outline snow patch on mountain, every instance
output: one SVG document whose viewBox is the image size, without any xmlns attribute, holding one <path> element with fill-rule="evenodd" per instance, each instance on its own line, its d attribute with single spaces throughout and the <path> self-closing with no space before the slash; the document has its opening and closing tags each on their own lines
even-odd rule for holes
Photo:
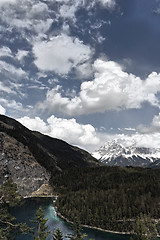
<svg viewBox="0 0 160 240">
<path fill-rule="evenodd" d="M 138 147 L 135 141 L 134 140 L 130 141 L 129 141 L 122 139 L 118 139 L 108 142 L 98 150 L 92 153 L 92 156 L 101 161 L 109 165 L 116 165 L 125 166 L 129 165 L 136 166 L 148 166 L 159 159 L 160 159 L 160 148 L 158 148 Z"/>
</svg>

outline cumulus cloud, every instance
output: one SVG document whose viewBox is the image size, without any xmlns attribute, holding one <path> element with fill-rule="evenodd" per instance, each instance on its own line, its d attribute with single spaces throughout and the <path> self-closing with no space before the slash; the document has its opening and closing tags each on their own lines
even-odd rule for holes
<svg viewBox="0 0 160 240">
<path fill-rule="evenodd" d="M 58 74 L 68 74 L 71 70 L 73 68 L 79 65 L 83 64 L 89 60 L 92 53 L 91 49 L 90 47 L 85 45 L 77 38 L 71 37 L 64 34 L 54 37 L 48 41 L 37 42 L 35 43 L 33 48 L 33 52 L 35 56 L 35 63 L 38 68 L 44 71 L 53 71 Z"/>
<path fill-rule="evenodd" d="M 0 104 L 0 114 L 5 115 L 6 112 L 5 108 L 3 108 Z"/>
<path fill-rule="evenodd" d="M 150 125 L 151 126 L 146 126 L 142 124 L 140 124 L 137 128 L 137 130 L 141 133 L 145 134 L 154 133 L 160 133 L 160 112 L 158 115 L 154 116 L 154 117 Z"/>
<path fill-rule="evenodd" d="M 17 32 L 18 31 L 22 31 L 19 33 L 22 35 L 27 38 L 26 39 L 32 40 L 29 38 L 34 38 L 34 36 L 31 37 L 31 35 L 27 33 L 27 37 L 24 35 L 26 34 L 24 30 L 26 29 L 35 33 L 38 35 L 43 35 L 50 27 L 53 21 L 51 16 L 50 18 L 50 13 L 53 11 L 49 11 L 47 4 L 40 2 L 37 0 L 32 1 L 32 0 L 4 0 L 0 1 L 0 17 L 4 23 L 6 23 L 8 27 L 8 30 L 12 31 L 15 27 Z M 10 4 L 9 8 L 8 4 Z"/>
<path fill-rule="evenodd" d="M 47 5 L 45 3 L 41 2 L 36 2 L 38 3 L 33 4 L 30 12 L 28 13 L 31 18 L 34 16 L 34 17 L 38 17 L 38 19 L 41 14 L 44 14 L 42 15 L 48 14 L 48 10 L 49 10 Z"/>
<path fill-rule="evenodd" d="M 48 91 L 46 96 L 46 100 L 38 104 L 37 107 L 44 110 L 46 109 L 50 111 L 59 111 L 66 114 L 71 115 L 92 114 L 90 113 L 104 112 L 109 110 L 113 110 L 136 109 L 141 108 L 141 104 L 148 101 L 151 105 L 159 107 L 159 101 L 157 97 L 157 93 L 160 92 L 160 74 L 153 72 L 144 80 L 132 74 L 128 74 L 127 72 L 124 72 L 121 66 L 115 62 L 111 61 L 104 61 L 99 59 L 94 62 L 94 66 L 95 72 L 94 79 L 91 81 L 82 82 L 80 91 L 78 95 L 72 98 L 62 96 L 61 91 L 60 85 L 55 88 Z"/>
<path fill-rule="evenodd" d="M 0 7 L 4 7 L 2 6 L 10 4 L 15 4 L 17 0 L 1 0 L 0 3 Z"/>
<path fill-rule="evenodd" d="M 50 136 L 55 138 L 62 139 L 66 141 L 71 144 L 79 146 L 86 149 L 90 149 L 91 147 L 95 146 L 99 143 L 99 139 L 96 135 L 96 131 L 94 127 L 92 125 L 88 124 L 85 125 L 77 123 L 75 119 L 70 119 L 58 118 L 53 115 L 47 119 L 47 123 L 46 123 L 41 119 L 38 117 L 33 118 L 25 117 L 17 119 L 18 121 L 30 129 L 42 132 L 42 133 Z"/>
<path fill-rule="evenodd" d="M 17 102 L 14 100 L 9 100 L 1 98 L 0 99 L 0 103 L 4 103 L 2 104 L 6 107 L 5 108 L 9 109 L 10 108 L 14 110 L 22 110 L 23 108 L 22 109 L 22 104 L 18 102 Z"/>
<path fill-rule="evenodd" d="M 26 0 L 0 0 L 0 17 L 4 23 L 6 23 L 8 27 L 11 31 L 15 28 L 20 31 L 24 30 L 22 34 L 24 35 L 26 39 L 31 40 L 30 38 L 35 38 L 27 33 L 26 29 L 33 32 L 41 37 L 49 30 L 53 22 L 69 19 L 70 21 L 77 22 L 76 13 L 79 9 L 84 8 L 90 13 L 94 7 L 96 7 L 97 3 L 102 7 L 108 9 L 114 9 L 116 4 L 115 0 L 93 0 L 89 1 L 85 0 L 71 0 L 67 1 L 59 0 L 52 1 Z M 54 11 L 50 6 L 54 3 Z"/>
<path fill-rule="evenodd" d="M 18 68 L 13 65 L 10 64 L 6 62 L 0 60 L 0 69 L 1 73 L 2 73 L 9 78 L 14 79 L 19 79 L 25 77 L 27 77 L 28 74 L 21 68 L 20 67 Z"/>
<path fill-rule="evenodd" d="M 104 139 L 105 142 L 115 141 L 116 142 L 119 144 L 123 143 L 122 144 L 127 147 L 137 147 L 156 148 L 160 148 L 160 112 L 158 115 L 154 116 L 152 121 L 150 125 L 149 126 L 141 125 L 138 126 L 137 129 L 129 129 L 130 132 L 132 132 L 130 130 L 137 131 L 130 134 L 123 134 L 125 133 L 119 134 L 110 134 L 104 133 L 99 136 L 102 139 L 100 140 Z"/>
<path fill-rule="evenodd" d="M 119 144 L 123 143 L 123 146 L 128 147 L 137 147 L 154 148 L 160 148 L 159 144 L 160 140 L 160 133 L 156 132 L 157 133 L 147 134 L 142 134 L 137 132 L 137 133 L 130 135 L 122 134 L 108 135 L 106 133 L 105 137 L 105 141 L 107 142 L 114 141 L 118 143 Z"/>
<path fill-rule="evenodd" d="M 91 124 L 85 124 L 87 125 L 79 124 L 73 117 L 72 119 L 58 118 L 53 115 L 47 119 L 47 123 L 42 120 L 42 119 L 38 117 L 32 118 L 28 117 L 24 117 L 17 119 L 18 121 L 31 130 L 38 131 L 49 136 L 60 139 L 64 140 L 73 145 L 76 145 L 88 151 L 92 152 L 97 149 L 101 146 L 103 146 L 105 142 L 115 141 L 120 144 L 123 143 L 124 146 L 129 147 L 131 146 L 134 147 L 159 148 L 160 136 L 160 114 L 152 120 L 156 126 L 158 120 L 158 131 L 150 132 L 144 132 L 146 133 L 138 132 L 130 134 L 123 134 L 125 133 L 117 134 L 110 134 L 105 131 L 96 130 Z"/>
<path fill-rule="evenodd" d="M 116 4 L 115 0 L 98 0 L 102 5 L 102 6 L 107 8 L 110 9 L 114 9 Z"/>
<path fill-rule="evenodd" d="M 13 118 L 17 116 L 23 114 L 21 113 L 25 114 L 25 113 L 27 114 L 29 110 L 26 106 L 26 108 L 23 107 L 22 103 L 19 102 L 14 100 L 9 100 L 4 98 L 0 98 L 0 103 L 2 107 L 6 109 L 7 113 L 8 116 L 12 116 Z"/>
<path fill-rule="evenodd" d="M 7 56 L 12 57 L 12 53 L 9 47 L 3 46 L 4 47 L 0 48 L 0 57 Z"/>
<path fill-rule="evenodd" d="M 77 10 L 77 6 L 75 5 L 62 5 L 60 9 L 60 15 L 64 17 L 62 18 L 72 18 L 70 19 L 75 20 L 75 14 Z"/>
<path fill-rule="evenodd" d="M 62 139 L 73 145 L 76 145 L 87 150 L 88 151 L 92 152 L 97 149 L 101 146 L 103 146 L 105 142 L 115 141 L 120 144 L 123 143 L 124 146 L 129 147 L 135 147 L 159 148 L 160 136 L 160 115 L 156 116 L 153 120 L 152 125 L 158 125 L 158 131 L 144 133 L 140 132 L 136 132 L 131 134 L 123 134 L 125 133 L 117 134 L 111 134 L 107 133 L 103 128 L 103 131 L 97 130 L 90 124 L 85 125 L 77 123 L 74 118 L 70 119 L 58 118 L 53 115 L 47 119 L 47 123 L 42 120 L 42 119 L 38 117 L 32 118 L 28 117 L 24 117 L 17 119 L 18 121 L 31 130 L 37 131 L 55 138 Z"/>
<path fill-rule="evenodd" d="M 25 50 L 21 50 L 19 49 L 16 55 L 16 58 L 21 62 L 23 62 L 24 58 L 28 55 L 29 52 Z"/>
</svg>

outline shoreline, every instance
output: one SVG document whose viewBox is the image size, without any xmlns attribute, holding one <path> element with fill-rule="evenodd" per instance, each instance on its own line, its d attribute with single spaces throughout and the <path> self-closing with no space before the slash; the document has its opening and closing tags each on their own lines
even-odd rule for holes
<svg viewBox="0 0 160 240">
<path fill-rule="evenodd" d="M 64 216 L 59 212 L 58 213 L 57 208 L 54 203 L 55 203 L 59 195 L 46 195 L 40 194 L 42 195 L 37 196 L 39 195 L 34 195 L 26 196 L 22 197 L 25 199 L 34 198 L 54 198 L 53 203 L 53 205 L 55 209 L 57 216 L 61 218 L 63 220 L 67 222 L 68 223 L 73 224 L 75 223 L 71 221 Z M 82 227 L 90 229 L 97 230 L 102 232 L 114 234 L 121 235 L 132 235 L 132 232 L 123 232 L 108 230 L 98 227 L 87 225 L 81 224 L 81 228 Z M 160 240 L 160 235 L 158 235 L 157 236 Z"/>
<path fill-rule="evenodd" d="M 30 195 L 28 196 L 23 196 L 24 199 L 35 198 L 53 198 L 57 199 L 58 197 L 58 195 L 32 195 L 34 196 Z"/>
<path fill-rule="evenodd" d="M 129 232 L 121 232 L 109 230 L 104 229 L 97 227 L 86 225 L 81 224 L 81 226 L 87 228 L 100 231 L 108 233 L 110 233 L 122 235 L 130 235 L 133 233 Z M 75 223 L 69 220 L 60 213 L 58 212 L 57 211 L 56 206 L 55 208 L 57 216 L 64 220 L 68 223 L 74 224 Z"/>
<path fill-rule="evenodd" d="M 108 233 L 116 234 L 121 235 L 131 235 L 134 233 L 130 232 L 123 232 L 108 230 L 97 227 L 86 225 L 81 224 L 81 227 L 83 227 L 91 229 L 100 231 Z M 68 223 L 74 224 L 75 223 L 69 220 L 61 214 L 62 213 L 57 212 L 57 208 L 55 207 L 54 207 L 56 211 L 57 216 L 58 216 L 62 219 L 66 221 Z M 160 235 L 157 235 L 157 238 L 160 239 Z"/>
</svg>

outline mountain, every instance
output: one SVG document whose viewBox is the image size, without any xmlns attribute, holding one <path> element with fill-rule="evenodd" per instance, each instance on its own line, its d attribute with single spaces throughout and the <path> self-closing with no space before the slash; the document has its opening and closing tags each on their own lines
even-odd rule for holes
<svg viewBox="0 0 160 240">
<path fill-rule="evenodd" d="M 116 166 L 116 165 L 124 167 L 125 166 L 131 166 L 148 167 L 159 168 L 160 166 L 160 149 L 141 147 L 137 147 L 134 142 L 132 143 L 127 144 L 127 142 L 125 141 L 116 140 L 108 142 L 98 150 L 92 153 L 92 156 L 99 160 L 99 161 L 111 166 Z"/>
<path fill-rule="evenodd" d="M 11 177 L 17 183 L 19 191 L 23 195 L 29 195 L 38 190 L 44 185 L 48 184 L 51 175 L 58 171 L 63 171 L 64 169 L 76 167 L 85 167 L 100 166 L 99 162 L 87 152 L 77 147 L 71 145 L 61 140 L 44 135 L 38 132 L 31 131 L 15 120 L 4 115 L 0 115 L 0 184 L 2 184 L 7 178 Z"/>
</svg>

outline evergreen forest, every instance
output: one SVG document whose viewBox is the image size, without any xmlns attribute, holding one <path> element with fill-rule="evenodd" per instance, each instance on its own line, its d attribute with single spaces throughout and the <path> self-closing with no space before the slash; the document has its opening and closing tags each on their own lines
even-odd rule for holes
<svg viewBox="0 0 160 240">
<path fill-rule="evenodd" d="M 124 168 L 118 167 L 107 167 L 70 169 L 56 174 L 51 178 L 51 183 L 54 189 L 59 195 L 56 204 L 57 210 L 59 213 L 70 221 L 74 222 L 78 218 L 81 224 L 92 226 L 108 230 L 123 232 L 132 232 L 135 219 L 141 214 L 149 216 L 153 219 L 159 219 L 160 213 L 160 169 L 138 168 L 128 167 Z M 159 228 L 157 220 L 157 226 L 158 232 L 160 232 Z"/>
</svg>

